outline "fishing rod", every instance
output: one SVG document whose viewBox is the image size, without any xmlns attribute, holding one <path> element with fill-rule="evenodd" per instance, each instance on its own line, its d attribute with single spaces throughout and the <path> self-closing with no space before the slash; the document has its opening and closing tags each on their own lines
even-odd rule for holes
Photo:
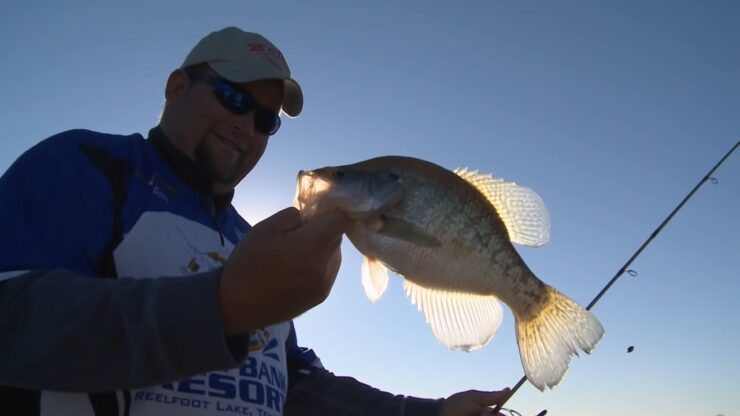
<svg viewBox="0 0 740 416">
<path fill-rule="evenodd" d="M 717 179 L 712 176 L 715 171 L 735 150 L 740 144 L 739 140 L 714 166 L 696 185 L 683 199 L 663 221 L 637 250 L 617 272 L 587 306 L 585 310 L 591 310 L 603 296 L 622 275 L 626 272 L 631 275 L 635 275 L 635 272 L 628 268 L 632 263 L 652 241 L 672 219 L 675 215 L 694 194 L 708 179 L 717 184 Z M 509 396 L 500 404 L 493 409 L 493 413 L 499 412 L 503 406 L 513 395 L 528 379 L 524 375 L 511 390 Z M 538 416 L 546 414 L 546 410 L 538 414 Z"/>
</svg>

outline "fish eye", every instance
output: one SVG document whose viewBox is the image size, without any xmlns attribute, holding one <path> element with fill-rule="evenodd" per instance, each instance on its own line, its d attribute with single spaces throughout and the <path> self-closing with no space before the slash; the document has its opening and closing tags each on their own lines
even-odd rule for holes
<svg viewBox="0 0 740 416">
<path fill-rule="evenodd" d="M 398 174 L 392 172 L 388 175 L 391 180 L 396 181 L 400 178 Z"/>
<path fill-rule="evenodd" d="M 338 171 L 335 171 L 334 176 L 336 179 L 342 179 L 345 175 L 344 171 L 340 170 L 336 170 Z"/>
</svg>

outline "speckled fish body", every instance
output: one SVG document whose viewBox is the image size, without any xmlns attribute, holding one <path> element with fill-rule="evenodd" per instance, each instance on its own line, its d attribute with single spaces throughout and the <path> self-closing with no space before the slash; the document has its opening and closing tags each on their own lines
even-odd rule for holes
<svg viewBox="0 0 740 416">
<path fill-rule="evenodd" d="M 363 289 L 372 302 L 380 299 L 387 286 L 388 268 L 402 276 L 406 293 L 422 312 L 438 340 L 452 349 L 473 350 L 488 343 L 502 322 L 500 300 L 509 306 L 516 320 L 517 339 L 524 370 L 530 382 L 540 389 L 557 385 L 567 370 L 570 358 L 579 349 L 589 352 L 603 335 L 603 328 L 592 314 L 536 277 L 515 250 L 511 242 L 531 246 L 541 246 L 549 240 L 549 216 L 542 200 L 530 189 L 486 175 L 462 169 L 451 171 L 430 162 L 408 157 L 387 156 L 345 166 L 323 168 L 299 174 L 296 204 L 307 219 L 326 209 L 341 209 L 354 219 L 346 235 L 364 256 L 362 271 Z"/>
</svg>

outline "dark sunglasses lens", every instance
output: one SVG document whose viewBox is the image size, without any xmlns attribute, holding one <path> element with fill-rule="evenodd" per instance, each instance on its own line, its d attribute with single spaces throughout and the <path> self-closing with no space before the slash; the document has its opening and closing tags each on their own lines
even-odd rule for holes
<svg viewBox="0 0 740 416">
<path fill-rule="evenodd" d="M 255 127 L 258 132 L 268 135 L 274 135 L 280 127 L 281 121 L 278 114 L 270 110 L 259 105 L 256 100 L 250 93 L 239 90 L 225 83 L 219 83 L 214 89 L 215 94 L 224 107 L 234 114 L 239 115 L 243 115 L 251 111 L 255 110 Z"/>
<path fill-rule="evenodd" d="M 254 98 L 249 94 L 235 89 L 227 84 L 220 84 L 214 91 L 219 100 L 231 112 L 238 115 L 242 115 L 252 110 L 255 106 Z"/>
<path fill-rule="evenodd" d="M 258 132 L 268 135 L 272 135 L 276 133 L 280 126 L 281 122 L 279 115 L 272 111 L 268 109 L 264 108 L 258 108 L 255 114 L 255 127 Z"/>
</svg>

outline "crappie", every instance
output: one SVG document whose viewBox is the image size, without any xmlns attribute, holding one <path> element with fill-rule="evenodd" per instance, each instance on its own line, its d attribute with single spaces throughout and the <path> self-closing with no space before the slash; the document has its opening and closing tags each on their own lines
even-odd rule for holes
<svg viewBox="0 0 740 416">
<path fill-rule="evenodd" d="M 353 220 L 347 231 L 348 238 L 363 255 L 362 284 L 367 297 L 373 302 L 381 297 L 387 286 L 389 268 L 403 277 L 406 295 L 422 311 L 436 338 L 449 348 L 469 351 L 483 346 L 490 341 L 502 320 L 501 300 L 511 308 L 516 321 L 516 333 L 522 364 L 528 380 L 540 390 L 558 385 L 567 370 L 570 359 L 580 349 L 589 353 L 604 334 L 603 327 L 592 314 L 536 277 L 513 248 L 512 243 L 533 246 L 544 245 L 549 239 L 549 215 L 540 197 L 528 188 L 463 169 L 451 171 L 429 162 L 409 157 L 387 156 L 345 166 L 323 168 L 298 173 L 295 204 L 306 220 L 321 212 L 337 208 L 346 212 Z"/>
</svg>

